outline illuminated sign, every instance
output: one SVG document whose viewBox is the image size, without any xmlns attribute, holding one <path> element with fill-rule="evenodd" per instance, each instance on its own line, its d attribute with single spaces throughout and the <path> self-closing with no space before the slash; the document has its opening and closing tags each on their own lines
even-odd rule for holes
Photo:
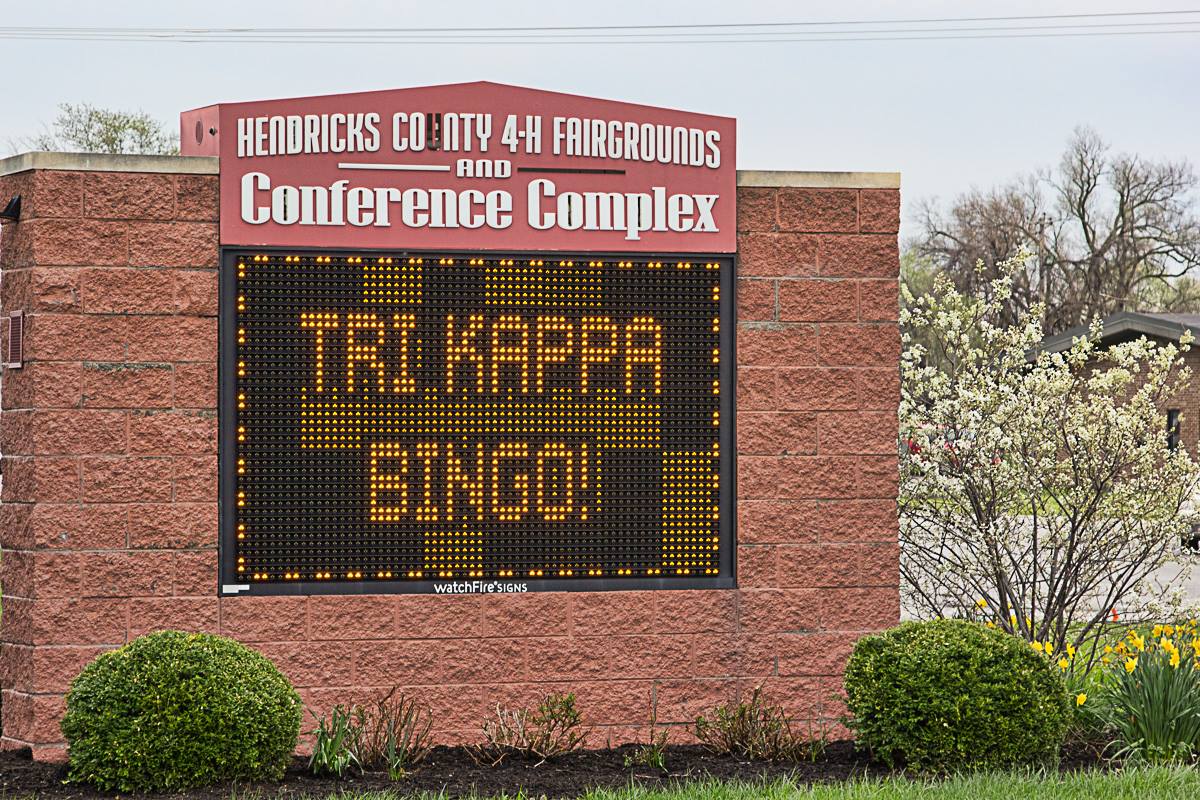
<svg viewBox="0 0 1200 800">
<path fill-rule="evenodd" d="M 487 249 L 512 252 L 732 253 L 736 250 L 735 167 L 736 132 L 734 119 L 483 82 L 212 106 L 181 115 L 181 148 L 183 155 L 220 155 L 220 224 L 222 245 L 325 248 Z"/>
<path fill-rule="evenodd" d="M 182 153 L 220 156 L 221 304 L 220 458 L 221 592 L 506 592 L 555 589 L 733 586 L 733 377 L 736 133 L 733 119 L 483 82 L 216 106 L 181 115 Z"/>
<path fill-rule="evenodd" d="M 425 251 L 353 252 L 227 250 L 222 267 L 221 327 L 222 585 L 225 592 L 505 592 L 550 589 L 733 586 L 732 493 L 733 261 L 722 257 Z"/>
</svg>

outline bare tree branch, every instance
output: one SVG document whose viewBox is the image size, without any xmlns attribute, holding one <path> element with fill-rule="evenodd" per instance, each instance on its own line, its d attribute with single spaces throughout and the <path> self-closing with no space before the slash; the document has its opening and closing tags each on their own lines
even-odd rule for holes
<svg viewBox="0 0 1200 800">
<path fill-rule="evenodd" d="M 1149 162 L 1132 155 L 1114 154 L 1095 132 L 1077 128 L 1056 170 L 1037 172 L 990 191 L 973 190 L 956 199 L 945 213 L 931 202 L 920 205 L 917 214 L 921 231 L 913 250 L 950 276 L 958 290 L 976 294 L 998 275 L 996 267 L 1025 247 L 1035 257 L 1011 278 L 1011 293 L 1003 312 L 1008 322 L 1040 302 L 1046 307 L 1043 323 L 1047 333 L 1060 331 L 1121 310 L 1200 311 L 1200 225 L 1194 195 L 1199 184 L 1195 172 L 1187 162 Z"/>
</svg>

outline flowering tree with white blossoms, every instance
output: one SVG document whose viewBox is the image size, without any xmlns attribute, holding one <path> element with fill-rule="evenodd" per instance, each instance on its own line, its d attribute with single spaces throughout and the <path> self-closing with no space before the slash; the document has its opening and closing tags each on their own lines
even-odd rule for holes
<svg viewBox="0 0 1200 800">
<path fill-rule="evenodd" d="M 1183 448 L 1169 448 L 1164 405 L 1188 380 L 1181 356 L 1190 343 L 1159 344 L 1143 339 L 1100 349 L 1098 326 L 1060 354 L 1040 350 L 1042 310 L 1034 306 L 1008 326 L 997 322 L 1011 289 L 1011 275 L 1023 265 L 1019 256 L 976 296 L 962 295 L 943 277 L 922 297 L 907 296 L 902 321 L 905 349 L 902 359 L 900 537 L 905 606 L 918 617 L 955 616 L 983 619 L 1054 653 L 1070 652 L 1100 637 L 1104 622 L 1118 613 L 1123 623 L 1163 612 L 1164 593 L 1154 578 L 1164 567 L 1181 560 L 1180 543 L 1193 521 L 1192 498 L 1200 478 L 1200 469 Z"/>
</svg>

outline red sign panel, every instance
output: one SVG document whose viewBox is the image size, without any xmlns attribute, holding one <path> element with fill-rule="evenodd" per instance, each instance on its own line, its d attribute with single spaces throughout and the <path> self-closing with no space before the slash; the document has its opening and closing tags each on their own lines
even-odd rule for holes
<svg viewBox="0 0 1200 800">
<path fill-rule="evenodd" d="M 222 245 L 337 248 L 476 249 L 523 251 L 730 253 L 736 251 L 735 174 L 735 123 L 733 119 L 483 82 L 213 106 L 183 113 L 180 138 L 184 155 L 220 155 Z"/>
</svg>

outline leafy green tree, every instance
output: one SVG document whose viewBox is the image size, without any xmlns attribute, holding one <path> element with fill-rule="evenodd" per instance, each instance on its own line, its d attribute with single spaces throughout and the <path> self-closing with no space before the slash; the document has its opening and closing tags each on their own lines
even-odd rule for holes
<svg viewBox="0 0 1200 800">
<path fill-rule="evenodd" d="M 168 130 L 163 123 L 144 112 L 133 112 L 100 108 L 86 103 L 76 104 L 64 103 L 59 105 L 59 113 L 52 125 L 40 134 L 16 141 L 14 149 L 119 154 L 152 154 L 173 155 L 179 152 L 178 134 Z"/>
</svg>

